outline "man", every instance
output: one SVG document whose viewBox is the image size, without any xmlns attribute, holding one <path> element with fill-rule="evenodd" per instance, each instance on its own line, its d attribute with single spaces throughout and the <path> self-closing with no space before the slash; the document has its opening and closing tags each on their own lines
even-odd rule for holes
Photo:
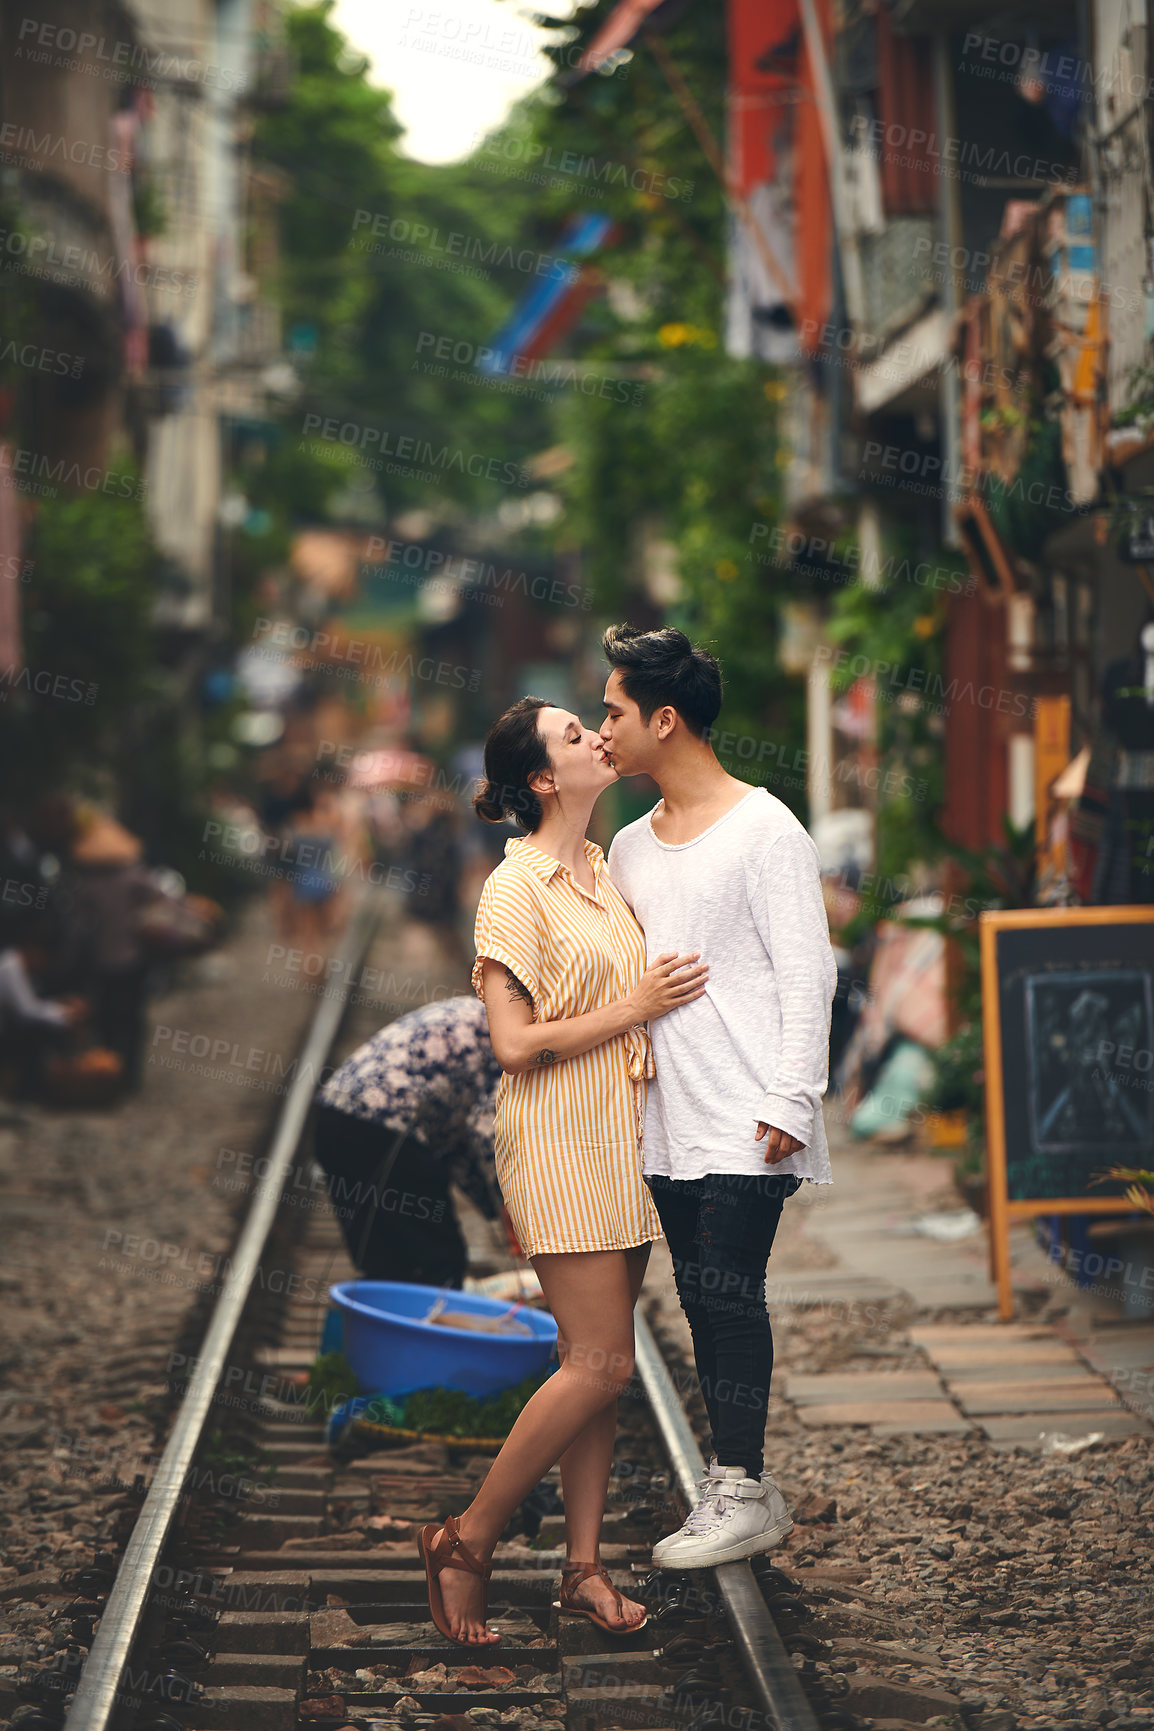
<svg viewBox="0 0 1154 1731">
<path fill-rule="evenodd" d="M 765 1298 L 765 1270 L 784 1202 L 803 1182 L 832 1182 L 820 1102 L 827 1083 L 830 1013 L 837 975 L 821 893 L 817 850 L 802 825 L 778 799 L 725 773 L 708 740 L 721 706 L 721 674 L 716 660 L 678 631 L 615 626 L 604 634 L 610 671 L 601 741 L 620 775 L 650 774 L 663 797 L 648 815 L 620 831 L 609 852 L 609 873 L 645 931 L 648 955 L 699 950 L 711 969 L 706 995 L 658 1020 L 650 1030 L 657 1068 L 644 1123 L 644 1169 L 672 1254 L 680 1301 L 688 1319 L 715 1451 L 696 1507 L 681 1529 L 655 1546 L 654 1563 L 679 1570 L 706 1567 L 767 1551 L 788 1535 L 793 1523 L 780 1491 L 762 1467 L 773 1349 Z"/>
<path fill-rule="evenodd" d="M 495 1180 L 490 1181 L 495 1094 L 501 1072 L 491 1047 L 484 1005 L 471 994 L 432 1002 L 387 1025 L 353 1053 L 317 1092 L 313 1152 L 325 1175 L 353 1263 L 365 1278 L 461 1287 L 468 1258 L 448 1187 L 453 1180 L 492 1218 Z"/>
</svg>

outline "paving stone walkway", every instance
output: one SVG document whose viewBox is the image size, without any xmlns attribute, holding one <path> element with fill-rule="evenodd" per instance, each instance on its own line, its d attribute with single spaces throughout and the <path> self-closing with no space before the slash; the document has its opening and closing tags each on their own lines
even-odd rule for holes
<svg viewBox="0 0 1154 1731">
<path fill-rule="evenodd" d="M 921 1230 L 927 1216 L 961 1208 L 946 1159 L 881 1151 L 855 1144 L 835 1127 L 831 1135 L 834 1186 L 803 1188 L 793 1222 L 818 1265 L 770 1274 L 768 1308 L 834 1309 L 838 1306 L 905 1305 L 910 1315 L 908 1354 L 901 1370 L 858 1368 L 817 1375 L 791 1374 L 784 1365 L 774 1385 L 807 1428 L 865 1424 L 874 1435 L 982 1433 L 995 1448 L 1037 1444 L 1054 1435 L 1154 1436 L 1154 1294 L 1148 1321 L 1126 1318 L 1118 1301 L 1078 1289 L 1047 1260 L 1030 1225 L 1017 1225 L 1010 1234 L 1013 1283 L 1020 1310 L 1035 1320 L 1006 1324 L 997 1319 L 995 1288 L 989 1276 L 986 1229 L 954 1242 L 942 1242 Z"/>
</svg>

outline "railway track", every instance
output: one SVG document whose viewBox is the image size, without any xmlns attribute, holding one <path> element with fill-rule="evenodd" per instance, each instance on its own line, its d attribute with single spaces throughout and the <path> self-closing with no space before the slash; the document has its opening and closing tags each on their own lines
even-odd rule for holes
<svg viewBox="0 0 1154 1731">
<path fill-rule="evenodd" d="M 825 1695 L 811 1663 L 823 1645 L 804 1629 L 810 1613 L 794 1581 L 766 1558 L 681 1577 L 651 1571 L 650 1547 L 692 1498 L 703 1460 L 657 1341 L 639 1314 L 637 1398 L 624 1400 L 602 1555 L 617 1582 L 649 1605 L 649 1625 L 632 1638 L 611 1640 L 583 1619 L 557 1620 L 552 1608 L 564 1540 L 560 1503 L 548 1498 L 497 1551 L 490 1600 L 500 1646 L 470 1652 L 443 1640 L 431 1623 L 412 1535 L 418 1525 L 464 1506 L 492 1458 L 473 1443 L 425 1439 L 369 1454 L 332 1456 L 322 1418 L 304 1404 L 299 1375 L 319 1350 L 329 1285 L 347 1272 L 340 1233 L 299 1145 L 316 1076 L 336 1039 L 345 1005 L 339 993 L 319 1005 L 198 1353 L 172 1356 L 182 1396 L 119 1562 L 102 1555 L 70 1581 L 60 1610 L 69 1634 L 46 1686 L 10 1722 L 29 1731 L 289 1731 L 356 1726 L 369 1731 L 466 1731 L 518 1725 L 551 1731 L 598 1731 L 611 1726 L 693 1731 L 719 1725 L 739 1731 L 848 1731 L 856 1722 Z M 371 937 L 376 915 L 366 899 L 351 920 L 335 977 L 351 979 Z"/>
</svg>

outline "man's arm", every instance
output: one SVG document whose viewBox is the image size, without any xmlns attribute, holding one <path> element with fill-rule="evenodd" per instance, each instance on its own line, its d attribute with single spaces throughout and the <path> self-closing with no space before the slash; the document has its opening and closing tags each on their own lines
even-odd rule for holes
<svg viewBox="0 0 1154 1731">
<path fill-rule="evenodd" d="M 756 1140 L 766 1136 L 766 1161 L 774 1165 L 807 1144 L 811 1138 L 815 1114 L 827 1086 L 830 1018 L 837 977 L 815 851 L 807 836 L 795 833 L 781 837 L 768 851 L 754 896 L 754 919 L 773 965 L 782 1015 L 782 1047 L 770 1084 L 762 1100 Z"/>
</svg>

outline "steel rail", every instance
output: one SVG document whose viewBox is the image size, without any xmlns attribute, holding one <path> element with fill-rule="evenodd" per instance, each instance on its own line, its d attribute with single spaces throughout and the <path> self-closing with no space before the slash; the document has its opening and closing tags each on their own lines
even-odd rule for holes
<svg viewBox="0 0 1154 1731">
<path fill-rule="evenodd" d="M 337 953 L 341 989 L 320 1003 L 276 1125 L 266 1176 L 255 1189 L 244 1226 L 214 1310 L 195 1369 L 119 1567 L 66 1718 L 66 1731 L 107 1731 L 118 1705 L 118 1692 L 140 1628 L 153 1578 L 201 1438 L 227 1355 L 253 1283 L 280 1200 L 282 1186 L 298 1145 L 318 1078 L 343 1016 L 350 982 L 367 947 L 380 914 L 379 899 L 370 891 L 359 900 Z"/>
<path fill-rule="evenodd" d="M 818 1722 L 800 1686 L 794 1666 L 754 1578 L 748 1559 L 715 1567 L 714 1574 L 732 1632 L 760 1705 L 777 1731 L 819 1731 Z M 698 1482 L 706 1470 L 698 1445 L 652 1332 L 639 1311 L 635 1315 L 635 1353 L 638 1372 L 681 1491 L 692 1506 L 698 1499 Z"/>
</svg>

